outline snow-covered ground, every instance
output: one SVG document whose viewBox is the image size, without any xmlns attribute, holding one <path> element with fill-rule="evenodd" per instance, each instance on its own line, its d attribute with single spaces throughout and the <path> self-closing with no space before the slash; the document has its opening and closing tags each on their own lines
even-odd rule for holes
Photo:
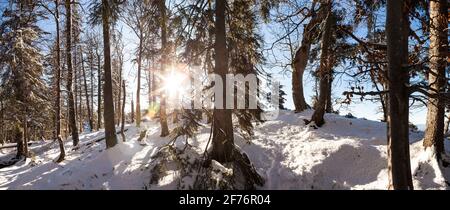
<svg viewBox="0 0 450 210">
<path fill-rule="evenodd" d="M 262 189 L 386 189 L 388 184 L 385 124 L 361 119 L 350 119 L 332 114 L 326 116 L 326 124 L 320 130 L 304 125 L 303 119 L 308 119 L 313 112 L 308 111 L 298 114 L 287 111 L 281 113 L 277 120 L 269 121 L 256 126 L 254 139 L 250 145 L 236 134 L 235 143 L 246 152 L 260 174 L 267 180 Z M 70 140 L 65 143 L 67 152 L 66 160 L 59 164 L 53 162 L 59 155 L 58 145 L 45 141 L 30 147 L 36 155 L 25 162 L 20 162 L 13 166 L 0 169 L 0 189 L 176 189 L 177 171 L 170 171 L 171 176 L 167 176 L 156 185 L 150 185 L 152 159 L 160 148 L 170 141 L 159 137 L 159 122 L 148 122 L 143 126 L 148 130 L 147 137 L 141 142 L 137 142 L 140 132 L 136 127 L 128 126 L 126 141 L 109 150 L 105 150 L 104 141 L 92 144 L 87 144 L 103 136 L 103 131 L 80 135 L 81 148 L 73 152 Z M 411 132 L 411 160 L 415 189 L 448 189 L 444 177 L 450 178 L 450 170 L 439 167 L 431 151 L 424 151 L 421 140 L 423 132 Z M 200 153 L 204 150 L 210 134 L 208 127 L 203 127 L 195 139 L 190 139 L 189 143 L 194 146 L 194 150 Z M 0 161 L 9 159 L 16 151 L 4 149 L 0 154 Z M 179 140 L 176 144 L 182 148 L 185 140 Z M 450 148 L 448 140 L 445 147 Z"/>
</svg>

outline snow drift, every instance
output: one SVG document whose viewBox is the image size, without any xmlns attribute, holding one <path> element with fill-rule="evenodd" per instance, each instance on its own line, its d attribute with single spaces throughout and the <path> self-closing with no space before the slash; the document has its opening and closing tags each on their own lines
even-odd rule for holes
<svg viewBox="0 0 450 210">
<path fill-rule="evenodd" d="M 285 190 L 304 189 L 386 189 L 388 184 L 386 144 L 386 129 L 384 123 L 360 119 L 353 119 L 331 114 L 325 116 L 326 124 L 318 130 L 304 124 L 302 119 L 308 119 L 313 112 L 308 111 L 298 114 L 286 110 L 275 120 L 256 125 L 254 138 L 250 144 L 236 134 L 235 141 L 239 148 L 246 153 L 257 170 L 265 180 L 265 184 L 257 189 Z M 159 123 L 150 121 L 145 124 L 143 129 L 148 129 L 146 138 L 142 142 L 137 141 L 140 130 L 129 125 L 126 140 L 110 150 L 105 150 L 104 142 L 94 142 L 103 135 L 102 131 L 82 134 L 80 139 L 81 143 L 80 149 L 71 152 L 71 142 L 66 141 L 65 145 L 68 152 L 66 160 L 59 164 L 54 162 L 59 153 L 57 145 L 44 142 L 30 146 L 35 156 L 12 166 L 0 169 L 0 189 L 151 189 L 155 190 L 174 189 L 192 189 L 195 179 L 195 171 L 187 177 L 178 167 L 167 166 L 162 174 L 155 176 L 154 167 L 159 164 L 155 156 L 170 140 L 159 137 Z M 415 189 L 447 189 L 450 171 L 448 168 L 442 168 L 436 161 L 432 150 L 424 150 L 421 142 L 423 132 L 410 132 L 411 148 L 411 163 Z M 205 126 L 194 139 L 189 139 L 191 157 L 199 157 L 205 149 L 209 136 L 209 127 Z M 13 156 L 14 150 L 6 149 L 0 152 L 0 161 L 7 161 Z M 186 147 L 184 139 L 176 142 L 175 147 L 182 149 Z M 450 148 L 447 140 L 445 148 Z M 222 167 L 215 164 L 216 169 Z M 225 167 L 221 171 L 228 171 Z M 190 162 L 195 163 L 194 158 Z M 151 178 L 157 177 L 157 181 Z"/>
</svg>

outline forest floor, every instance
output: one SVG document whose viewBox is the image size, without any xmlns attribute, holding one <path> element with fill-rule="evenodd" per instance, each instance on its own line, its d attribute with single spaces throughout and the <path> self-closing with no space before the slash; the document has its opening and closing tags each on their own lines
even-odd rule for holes
<svg viewBox="0 0 450 210">
<path fill-rule="evenodd" d="M 256 125 L 254 140 L 249 144 L 236 132 L 235 143 L 247 154 L 257 170 L 266 180 L 265 185 L 257 189 L 386 189 L 388 184 L 386 144 L 386 127 L 384 123 L 360 119 L 352 119 L 332 114 L 326 115 L 326 123 L 323 128 L 316 129 L 304 125 L 303 119 L 307 119 L 312 115 L 311 111 L 296 114 L 286 110 L 275 120 Z M 65 142 L 67 154 L 66 160 L 59 164 L 53 162 L 59 155 L 58 145 L 49 141 L 36 143 L 31 146 L 34 156 L 9 167 L 0 169 L 0 189 L 179 189 L 178 171 L 170 170 L 155 184 L 150 184 L 153 159 L 160 148 L 168 143 L 168 139 L 159 137 L 159 123 L 150 120 L 140 129 L 147 129 L 147 135 L 141 143 L 137 141 L 140 132 L 138 128 L 127 125 L 126 141 L 109 150 L 105 150 L 105 142 L 94 142 L 104 135 L 102 131 L 80 134 L 81 147 L 73 152 L 71 140 Z M 423 136 L 423 132 L 410 132 L 411 164 L 415 189 L 450 189 L 446 181 L 450 178 L 450 169 L 440 167 L 430 150 L 424 151 L 421 140 Z M 188 141 L 200 155 L 204 150 L 210 135 L 210 127 L 204 126 L 196 138 Z M 15 155 L 15 149 L 3 149 L 0 153 L 0 161 L 7 161 Z M 175 143 L 178 148 L 183 148 L 185 141 L 181 139 Z M 446 140 L 446 149 L 450 148 L 450 142 Z M 186 185 L 183 189 L 190 188 Z"/>
</svg>

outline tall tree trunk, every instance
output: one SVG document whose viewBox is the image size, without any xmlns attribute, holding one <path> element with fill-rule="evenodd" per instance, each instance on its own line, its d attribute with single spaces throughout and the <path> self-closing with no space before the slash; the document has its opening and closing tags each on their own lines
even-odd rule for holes
<svg viewBox="0 0 450 210">
<path fill-rule="evenodd" d="M 72 136 L 73 144 L 74 148 L 78 145 L 79 141 L 78 131 L 76 123 L 76 117 L 75 108 L 74 97 L 72 89 L 73 84 L 73 80 L 72 57 L 72 35 L 71 31 L 72 29 L 71 0 L 65 0 L 66 16 L 66 51 L 67 67 L 68 71 L 67 76 L 67 87 L 68 97 L 69 119 L 69 124 Z"/>
<path fill-rule="evenodd" d="M 141 74 L 142 60 L 142 56 L 143 50 L 142 52 L 143 44 L 143 36 L 142 31 L 139 38 L 139 48 L 137 64 L 138 64 L 137 82 L 136 107 L 136 126 L 140 128 L 141 118 L 140 97 L 141 83 Z"/>
<path fill-rule="evenodd" d="M 90 105 L 90 97 L 88 89 L 87 80 L 86 72 L 85 70 L 84 61 L 83 57 L 82 58 L 81 56 L 82 63 L 81 65 L 83 77 L 84 87 L 86 99 L 86 105 L 87 109 L 88 119 L 89 126 L 91 130 L 93 129 L 93 125 L 92 116 Z M 83 56 L 83 52 L 82 48 L 79 50 L 81 51 L 81 55 Z"/>
<path fill-rule="evenodd" d="M 227 88 L 224 84 L 222 89 L 223 93 L 223 107 L 219 108 L 215 107 L 213 113 L 213 127 L 212 150 L 212 158 L 217 161 L 224 163 L 233 161 L 234 138 L 233 134 L 232 115 L 231 110 L 226 108 L 226 95 Z M 228 74 L 228 55 L 226 39 L 226 18 L 225 13 L 227 5 L 227 0 L 216 0 L 216 6 L 215 15 L 216 19 L 215 23 L 216 33 L 216 38 L 214 47 L 215 51 L 215 68 L 214 73 L 221 77 L 222 81 L 226 81 L 226 74 Z"/>
<path fill-rule="evenodd" d="M 304 96 L 303 79 L 304 72 L 307 66 L 311 47 L 313 34 L 315 34 L 317 30 L 315 28 L 320 20 L 319 16 L 315 12 L 311 12 L 311 19 L 309 23 L 304 27 L 301 44 L 300 48 L 296 52 L 294 57 L 293 64 L 292 83 L 293 99 L 295 107 L 295 112 L 301 112 L 309 108 Z M 315 3 L 314 1 L 310 11 L 314 11 L 315 7 Z"/>
<path fill-rule="evenodd" d="M 110 36 L 110 9 L 108 0 L 102 0 L 102 7 L 103 5 L 102 13 L 103 31 L 104 53 L 104 74 L 105 78 L 104 93 L 104 111 L 105 133 L 106 144 L 107 148 L 114 147 L 117 143 L 117 139 L 116 135 L 114 118 L 115 118 L 114 110 L 113 91 L 112 83 L 111 64 Z"/>
<path fill-rule="evenodd" d="M 54 138 L 56 139 L 61 136 L 61 83 L 61 58 L 60 39 L 60 35 L 59 14 L 59 0 L 55 0 L 55 13 L 56 35 L 56 66 L 56 94 L 55 105 L 56 133 L 55 131 L 56 136 Z"/>
<path fill-rule="evenodd" d="M 15 142 L 17 143 L 17 151 L 16 158 L 26 157 L 26 153 L 24 149 L 24 139 L 23 130 L 17 123 L 14 128 L 14 132 L 13 133 Z"/>
<path fill-rule="evenodd" d="M 135 122 L 134 109 L 134 101 L 132 98 L 131 103 L 131 123 L 134 123 Z"/>
<path fill-rule="evenodd" d="M 123 94 L 123 98 L 121 110 L 122 114 L 120 115 L 122 116 L 121 121 L 121 134 L 123 142 L 127 141 L 126 140 L 124 132 L 125 122 L 125 112 L 126 96 L 126 91 L 125 80 L 122 81 L 122 85 L 123 91 L 122 89 Z"/>
<path fill-rule="evenodd" d="M 75 48 L 74 57 L 74 77 L 75 85 L 74 83 L 75 89 L 74 95 L 75 101 L 75 109 L 76 119 L 78 119 L 78 122 L 76 122 L 80 124 L 78 125 L 79 131 L 79 133 L 82 133 L 83 126 L 82 123 L 83 118 L 82 115 L 82 107 L 81 92 L 81 88 L 79 84 L 79 80 L 80 78 L 79 74 L 80 74 L 79 68 L 78 55 L 78 48 L 77 43 L 74 43 L 74 50 Z"/>
<path fill-rule="evenodd" d="M 92 54 L 89 56 L 92 56 L 90 61 L 93 63 L 90 63 L 90 99 L 91 105 L 90 103 L 91 113 L 91 118 L 93 125 L 94 126 L 94 92 L 94 59 Z M 94 129 L 94 127 L 92 127 L 91 128 L 93 131 Z"/>
<path fill-rule="evenodd" d="M 389 189 L 401 190 L 413 189 L 410 161 L 409 142 L 409 91 L 408 87 L 409 81 L 408 54 L 409 17 L 408 16 L 409 0 L 387 0 L 387 7 L 386 29 L 388 52 L 387 50 L 388 66 L 389 88 L 388 149 L 388 166 L 390 182 Z"/>
<path fill-rule="evenodd" d="M 323 6 L 326 10 L 326 16 L 325 25 L 323 30 L 321 48 L 322 48 L 320 65 L 318 75 L 320 81 L 319 84 L 319 95 L 317 103 L 315 105 L 315 110 L 313 114 L 310 122 L 314 122 L 317 126 L 321 127 L 325 123 L 324 118 L 328 98 L 329 88 L 329 79 L 331 76 L 331 69 L 330 48 L 332 36 L 332 32 L 334 25 L 335 19 L 332 10 L 331 2 L 329 1 Z"/>
<path fill-rule="evenodd" d="M 430 1 L 430 49 L 429 53 L 430 65 L 430 72 L 428 76 L 430 91 L 429 89 L 430 94 L 437 94 L 445 92 L 446 84 L 445 72 L 447 65 L 447 59 L 448 35 L 446 30 L 448 26 L 447 17 L 447 0 L 436 0 L 434 1 Z M 444 134 L 445 112 L 445 105 L 443 101 L 439 96 L 435 98 L 429 98 L 426 130 L 423 144 L 425 148 L 434 146 L 438 157 L 440 159 L 441 155 L 444 151 Z"/>
<path fill-rule="evenodd" d="M 167 62 L 167 55 L 168 51 L 167 46 L 167 42 L 166 13 L 166 9 L 165 2 L 164 0 L 160 0 L 158 5 L 161 16 L 161 46 L 162 50 L 161 67 L 161 74 L 164 75 L 166 62 Z M 164 93 L 160 95 L 160 113 L 161 137 L 164 137 L 169 135 L 169 130 L 167 121 L 166 106 L 166 98 Z M 137 115 L 138 114 L 138 110 L 136 110 Z M 140 116 L 136 116 L 139 117 L 140 119 Z"/>
<path fill-rule="evenodd" d="M 66 155 L 66 152 L 64 148 L 64 142 L 61 135 L 61 48 L 60 43 L 61 45 L 61 39 L 59 21 L 59 0 L 55 0 L 55 13 L 56 35 L 56 88 L 55 111 L 55 122 L 56 124 L 55 128 L 56 130 L 54 138 L 57 139 L 59 146 L 60 153 L 57 162 L 59 163 L 63 161 Z"/>
<path fill-rule="evenodd" d="M 97 91 L 97 130 L 99 130 L 102 126 L 102 89 L 103 84 L 102 83 L 102 79 L 101 62 L 101 58 L 99 53 L 97 49 L 96 51 L 97 59 L 98 63 L 97 64 L 98 75 L 97 82 L 98 80 L 97 86 L 98 84 Z"/>
<path fill-rule="evenodd" d="M 123 109 L 120 107 L 125 106 L 121 104 L 122 88 L 122 86 L 121 86 L 123 82 L 122 74 L 123 70 L 123 59 L 119 57 L 119 91 L 117 99 L 117 104 L 118 116 L 117 125 L 118 127 L 121 121 L 122 115 L 123 117 L 121 110 Z"/>
</svg>

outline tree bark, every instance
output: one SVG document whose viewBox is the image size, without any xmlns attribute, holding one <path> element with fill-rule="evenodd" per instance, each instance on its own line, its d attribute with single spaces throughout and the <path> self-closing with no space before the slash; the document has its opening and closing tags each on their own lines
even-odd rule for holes
<svg viewBox="0 0 450 210">
<path fill-rule="evenodd" d="M 126 140 L 124 132 L 125 124 L 125 112 L 126 96 L 126 91 L 125 80 L 122 81 L 122 85 L 123 91 L 122 89 L 123 98 L 121 110 L 122 114 L 121 113 L 122 118 L 121 119 L 121 134 L 123 142 L 127 141 Z"/>
<path fill-rule="evenodd" d="M 134 111 L 134 102 L 132 98 L 131 103 L 131 123 L 134 123 L 135 122 L 134 118 L 135 120 Z"/>
<path fill-rule="evenodd" d="M 413 185 L 411 171 L 409 145 L 409 91 L 408 46 L 409 24 L 408 0 L 387 0 L 387 6 L 386 31 L 388 48 L 387 53 L 388 63 L 389 91 L 388 146 L 388 169 L 390 181 L 389 188 L 397 190 L 413 190 Z"/>
<path fill-rule="evenodd" d="M 60 105 L 61 97 L 61 58 L 60 39 L 60 35 L 59 14 L 59 0 L 54 0 L 55 6 L 55 13 L 56 35 L 56 57 L 57 55 L 56 62 L 56 93 L 55 106 L 56 132 L 54 133 L 57 135 L 53 138 L 57 139 L 60 135 L 61 137 L 61 103 Z"/>
<path fill-rule="evenodd" d="M 140 97 L 141 83 L 141 73 L 142 59 L 143 37 L 142 33 L 139 38 L 138 61 L 137 60 L 138 68 L 137 84 L 136 107 L 136 126 L 140 128 L 141 118 Z"/>
<path fill-rule="evenodd" d="M 125 106 L 121 104 L 122 94 L 122 86 L 121 86 L 123 82 L 122 74 L 123 70 L 123 60 L 122 56 L 124 55 L 119 55 L 120 59 L 119 57 L 119 91 L 117 99 L 117 104 L 118 116 L 117 125 L 118 127 L 120 123 L 123 115 L 122 114 L 122 108 L 120 107 Z M 120 51 L 119 53 L 121 53 Z"/>
<path fill-rule="evenodd" d="M 447 114 L 445 118 L 446 118 L 444 129 L 444 136 L 448 134 L 449 133 L 450 125 L 450 116 L 448 115 Z"/>
<path fill-rule="evenodd" d="M 89 125 L 91 130 L 93 129 L 93 125 L 92 114 L 90 106 L 90 98 L 88 89 L 86 73 L 84 64 L 84 60 L 83 57 L 82 58 L 82 63 L 81 65 L 83 77 L 84 86 L 86 98 L 86 103 L 88 118 Z M 82 51 L 82 47 L 80 50 L 81 56 L 83 56 L 83 49 Z"/>
<path fill-rule="evenodd" d="M 293 64 L 292 83 L 293 99 L 295 107 L 295 112 L 301 112 L 309 108 L 308 104 L 307 104 L 304 96 L 303 79 L 304 72 L 307 66 L 312 42 L 312 38 L 313 34 L 315 34 L 317 30 L 315 29 L 319 23 L 320 19 L 316 13 L 312 11 L 311 15 L 311 19 L 309 23 L 304 27 L 301 44 L 300 48 L 297 51 L 294 57 Z M 311 10 L 314 11 L 315 3 L 313 3 Z"/>
<path fill-rule="evenodd" d="M 164 0 L 160 0 L 158 5 L 161 16 L 161 46 L 162 50 L 161 67 L 161 74 L 164 75 L 165 71 L 165 67 L 167 60 L 167 55 L 168 51 L 167 46 L 167 40 L 166 11 L 165 1 Z M 165 137 L 169 135 L 169 130 L 167 121 L 166 106 L 166 97 L 164 93 L 163 92 L 160 96 L 160 115 L 161 133 L 160 137 Z M 136 114 L 141 113 L 136 110 Z M 137 116 L 138 119 L 141 116 Z"/>
<path fill-rule="evenodd" d="M 212 158 L 220 163 L 224 163 L 233 161 L 234 135 L 233 136 L 232 114 L 230 109 L 226 109 L 226 93 L 227 89 L 226 85 L 223 85 L 223 107 L 219 108 L 215 106 L 213 113 L 213 127 L 212 150 Z M 226 81 L 226 75 L 228 72 L 228 55 L 226 39 L 226 18 L 225 14 L 227 3 L 227 1 L 221 0 L 216 0 L 216 7 L 215 14 L 216 20 L 215 22 L 216 38 L 214 47 L 215 51 L 215 67 L 214 72 L 221 77 L 222 81 Z"/>
<path fill-rule="evenodd" d="M 62 139 L 61 136 L 58 136 L 57 139 L 59 146 L 60 150 L 60 154 L 57 160 L 55 161 L 58 163 L 62 162 L 65 158 L 65 153 L 64 144 Z"/>
<path fill-rule="evenodd" d="M 446 87 L 446 77 L 445 72 L 447 65 L 447 57 L 448 35 L 446 30 L 448 26 L 447 17 L 447 0 L 436 0 L 434 1 L 430 1 L 430 48 L 429 52 L 430 66 L 430 73 L 428 74 L 430 90 L 429 90 L 430 94 L 437 94 L 445 91 Z M 434 98 L 429 98 L 426 128 L 424 140 L 423 144 L 425 148 L 434 146 L 439 160 L 444 152 L 444 134 L 445 112 L 445 104 L 443 100 L 438 97 Z"/>
<path fill-rule="evenodd" d="M 110 37 L 110 9 L 108 0 L 102 0 L 102 13 L 103 31 L 104 53 L 104 74 L 105 78 L 104 93 L 104 114 L 105 130 L 105 134 L 106 144 L 107 148 L 111 148 L 118 144 L 115 129 L 115 116 L 114 112 L 113 89 L 112 85 L 111 62 Z"/>
<path fill-rule="evenodd" d="M 330 68 L 330 72 L 328 78 L 328 84 L 327 98 L 326 109 L 326 113 L 333 113 L 333 109 L 332 96 L 332 86 L 334 78 L 333 79 L 333 74 Z"/>
<path fill-rule="evenodd" d="M 26 153 L 24 149 L 24 140 L 23 129 L 20 128 L 20 126 L 16 125 L 14 129 L 14 138 L 17 143 L 17 151 L 16 158 L 18 159 L 22 157 L 26 157 Z"/>
<path fill-rule="evenodd" d="M 325 25 L 323 30 L 321 47 L 322 48 L 320 65 L 318 74 L 319 80 L 319 97 L 317 102 L 315 106 L 315 110 L 310 121 L 306 123 L 314 122 L 316 126 L 320 127 L 325 124 L 324 116 L 326 109 L 326 104 L 328 99 L 329 87 L 330 84 L 329 79 L 331 76 L 331 67 L 332 65 L 330 57 L 330 48 L 332 35 L 332 31 L 335 19 L 332 10 L 330 1 L 323 6 L 325 7 L 327 12 L 326 15 Z"/>
<path fill-rule="evenodd" d="M 73 146 L 75 147 L 78 145 L 79 141 L 78 131 L 76 123 L 76 117 L 75 108 L 74 97 L 72 89 L 73 83 L 73 79 L 72 56 L 72 32 L 71 34 L 72 27 L 71 0 L 65 0 L 66 16 L 66 59 L 68 72 L 67 75 L 67 88 L 68 96 L 69 118 L 69 124 L 72 136 Z"/>
</svg>

